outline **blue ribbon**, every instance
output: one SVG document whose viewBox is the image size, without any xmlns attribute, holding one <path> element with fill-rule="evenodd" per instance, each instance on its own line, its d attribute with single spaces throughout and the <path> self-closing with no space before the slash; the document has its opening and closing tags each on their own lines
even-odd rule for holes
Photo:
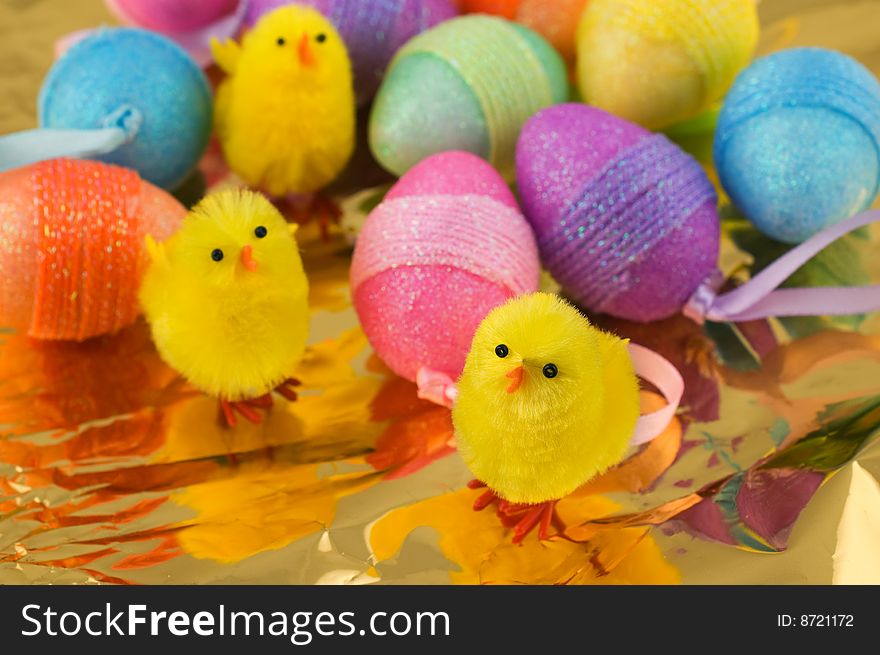
<svg viewBox="0 0 880 655">
<path fill-rule="evenodd" d="M 0 137 L 0 172 L 46 160 L 61 157 L 82 158 L 86 159 L 109 153 L 130 142 L 135 138 L 143 120 L 142 114 L 136 108 L 129 105 L 123 105 L 106 117 L 101 127 L 96 129 L 68 129 L 40 128 L 16 133 Z"/>
</svg>

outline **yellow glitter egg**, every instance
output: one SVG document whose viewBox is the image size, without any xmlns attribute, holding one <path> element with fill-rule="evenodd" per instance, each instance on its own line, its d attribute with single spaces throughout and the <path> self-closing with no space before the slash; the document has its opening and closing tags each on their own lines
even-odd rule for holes
<svg viewBox="0 0 880 655">
<path fill-rule="evenodd" d="M 756 46 L 759 30 L 755 0 L 591 0 L 584 11 L 578 31 L 577 76 L 581 94 L 585 102 L 652 129 L 659 129 L 689 118 L 707 109 L 724 95 L 739 71 L 748 64 Z"/>
</svg>

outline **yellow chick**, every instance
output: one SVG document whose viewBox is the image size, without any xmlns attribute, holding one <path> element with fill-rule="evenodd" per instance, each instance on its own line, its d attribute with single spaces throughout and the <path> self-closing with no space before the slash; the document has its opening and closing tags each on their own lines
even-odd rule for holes
<svg viewBox="0 0 880 655">
<path fill-rule="evenodd" d="M 452 410 L 455 432 L 461 456 L 479 481 L 472 485 L 490 488 L 477 502 L 474 509 L 482 509 L 498 499 L 501 518 L 517 517 L 514 541 L 519 542 L 539 521 L 544 539 L 554 514 L 555 502 L 622 459 L 633 434 L 639 414 L 638 383 L 627 348 L 627 342 L 595 328 L 574 307 L 552 294 L 537 293 L 518 297 L 492 311 L 477 329 L 458 387 L 458 397 Z"/>
<path fill-rule="evenodd" d="M 179 231 L 161 245 L 147 237 L 147 247 L 151 260 L 140 289 L 140 300 L 160 356 L 201 391 L 220 399 L 223 416 L 230 426 L 236 425 L 236 411 L 253 422 L 261 421 L 257 409 L 272 406 L 270 391 L 275 390 L 291 400 L 297 399 L 291 375 L 303 356 L 308 334 L 308 284 L 294 235 L 297 226 L 287 224 L 275 207 L 263 195 L 245 190 L 227 190 L 207 196 L 187 215 Z"/>
<path fill-rule="evenodd" d="M 217 64 L 229 75 L 218 88 L 215 111 L 217 132 L 229 167 L 251 186 L 260 188 L 273 196 L 314 193 L 322 189 L 335 179 L 347 163 L 354 149 L 356 110 L 351 64 L 344 42 L 335 29 L 318 11 L 305 6 L 287 5 L 264 15 L 244 37 L 240 45 L 234 41 L 212 41 L 212 51 Z"/>
</svg>

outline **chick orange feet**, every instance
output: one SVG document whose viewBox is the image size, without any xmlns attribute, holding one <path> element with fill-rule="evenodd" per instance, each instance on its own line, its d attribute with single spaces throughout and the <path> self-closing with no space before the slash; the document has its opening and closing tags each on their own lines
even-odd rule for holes
<svg viewBox="0 0 880 655">
<path fill-rule="evenodd" d="M 238 422 L 237 414 L 241 414 L 245 419 L 255 424 L 262 424 L 263 417 L 258 410 L 266 410 L 272 407 L 274 403 L 272 396 L 268 393 L 258 398 L 240 401 L 219 400 L 221 420 L 226 426 L 231 428 L 236 426 Z M 300 381 L 292 377 L 283 382 L 274 390 L 292 403 L 297 400 L 298 396 L 294 388 L 301 385 Z"/>
<path fill-rule="evenodd" d="M 513 544 L 519 544 L 538 526 L 538 536 L 540 540 L 549 539 L 551 525 L 562 531 L 555 511 L 557 500 L 532 505 L 511 503 L 498 497 L 496 493 L 479 480 L 473 480 L 467 486 L 472 489 L 486 488 L 485 492 L 475 501 L 473 507 L 474 511 L 480 511 L 497 501 L 498 505 L 496 513 L 504 526 L 513 528 Z"/>
<path fill-rule="evenodd" d="M 231 428 L 236 426 L 238 422 L 236 413 L 240 414 L 247 420 L 255 424 L 260 424 L 262 421 L 262 416 L 257 410 L 270 408 L 273 403 L 271 396 L 268 394 L 255 399 L 242 401 L 231 401 L 220 399 L 220 412 L 222 421 L 225 422 L 226 426 Z"/>
<path fill-rule="evenodd" d="M 330 224 L 338 224 L 343 212 L 339 205 L 329 197 L 321 193 L 315 193 L 304 203 L 294 198 L 288 198 L 292 208 L 292 217 L 294 221 L 302 225 L 312 220 L 317 220 L 322 240 L 326 242 L 329 238 Z"/>
<path fill-rule="evenodd" d="M 289 378 L 276 387 L 275 391 L 291 402 L 294 402 L 298 400 L 298 395 L 294 388 L 301 385 L 301 382 L 295 378 Z"/>
</svg>

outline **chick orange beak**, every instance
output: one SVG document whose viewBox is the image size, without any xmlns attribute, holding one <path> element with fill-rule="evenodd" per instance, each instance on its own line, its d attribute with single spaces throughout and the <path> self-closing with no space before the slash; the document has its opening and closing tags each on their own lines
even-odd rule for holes
<svg viewBox="0 0 880 655">
<path fill-rule="evenodd" d="M 524 367 L 520 365 L 508 372 L 505 376 L 511 379 L 511 384 L 506 388 L 507 393 L 512 393 L 518 390 L 523 382 L 524 372 Z"/>
<path fill-rule="evenodd" d="M 316 61 L 310 42 L 310 38 L 308 34 L 303 34 L 299 43 L 298 49 L 299 59 L 304 66 L 309 67 L 315 65 Z"/>
<path fill-rule="evenodd" d="M 240 258 L 241 262 L 246 269 L 252 272 L 256 271 L 258 267 L 257 261 L 253 258 L 253 248 L 250 244 L 243 247 L 241 251 Z"/>
</svg>

